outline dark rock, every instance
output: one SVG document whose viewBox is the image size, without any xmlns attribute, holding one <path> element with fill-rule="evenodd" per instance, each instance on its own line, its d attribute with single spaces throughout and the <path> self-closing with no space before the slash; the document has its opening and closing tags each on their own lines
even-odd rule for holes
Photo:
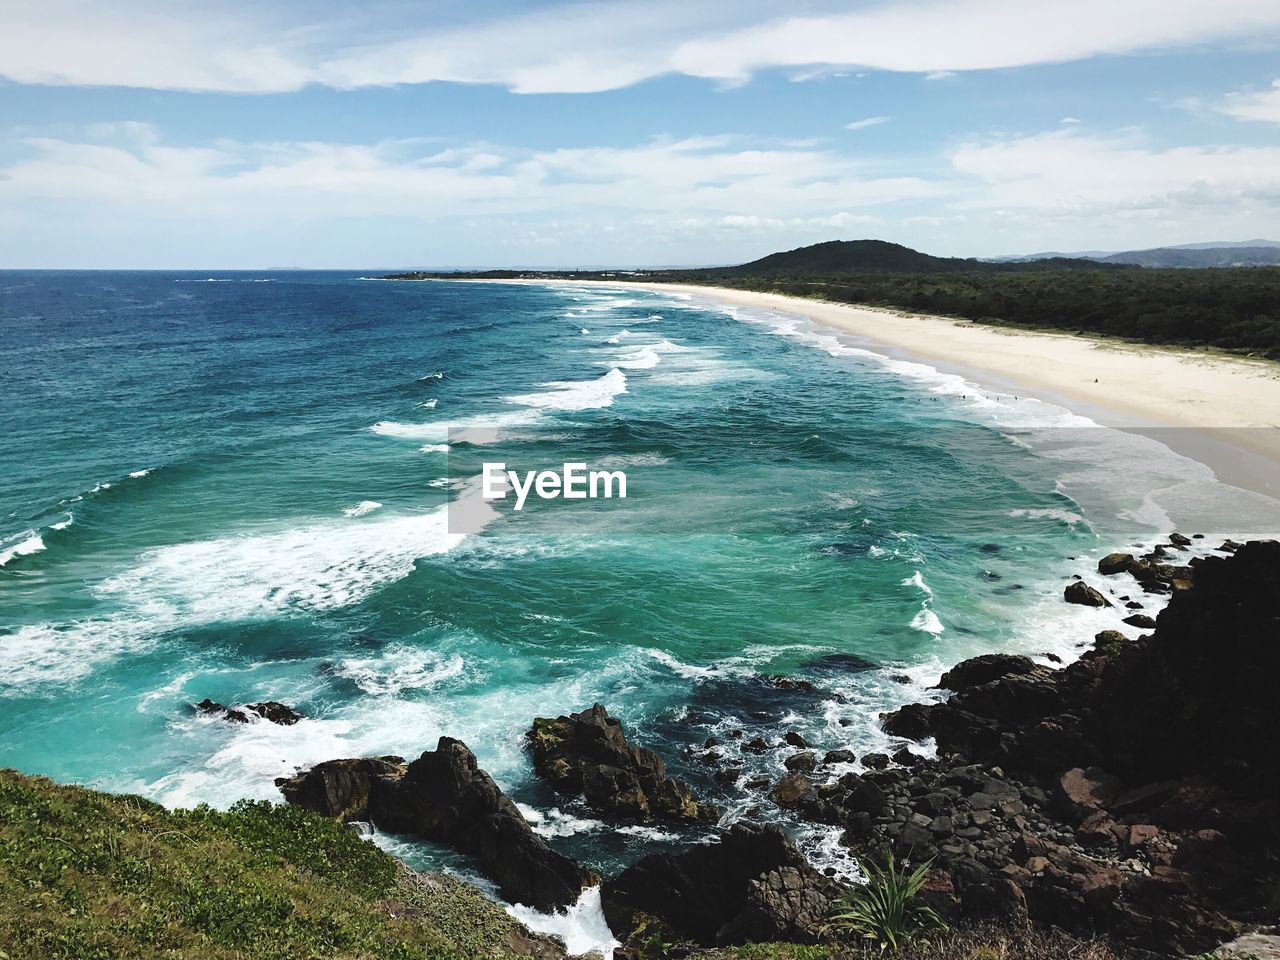
<svg viewBox="0 0 1280 960">
<path fill-rule="evenodd" d="M 759 827 L 739 822 L 714 844 L 695 846 L 680 855 L 657 854 L 646 857 L 603 885 L 602 902 L 606 920 L 617 937 L 629 941 L 653 917 L 680 938 L 708 946 L 780 941 L 796 943 L 816 943 L 840 888 L 835 882 L 814 870 L 777 826 Z"/>
<path fill-rule="evenodd" d="M 883 770 L 889 766 L 891 759 L 887 754 L 881 753 L 871 753 L 863 756 L 861 759 L 863 766 L 873 770 Z"/>
<path fill-rule="evenodd" d="M 824 764 L 845 763 L 851 763 L 856 759 L 856 755 L 851 751 L 844 749 L 836 749 L 838 750 L 829 751 L 825 754 L 822 761 Z"/>
<path fill-rule="evenodd" d="M 251 723 L 251 714 L 280 725 L 292 725 L 305 718 L 301 714 L 284 704 L 274 701 L 244 704 L 228 707 L 207 698 L 194 706 L 197 711 L 208 714 L 219 715 L 226 721 L 238 723 Z"/>
<path fill-rule="evenodd" d="M 939 688 L 955 691 L 960 691 L 1009 676 L 1030 673 L 1036 666 L 1029 657 L 1004 654 L 986 654 L 963 661 L 943 674 L 938 684 Z"/>
<path fill-rule="evenodd" d="M 1140 614 L 1134 614 L 1123 619 L 1122 622 L 1140 629 L 1154 629 L 1156 625 L 1156 621 L 1152 618 L 1146 615 Z"/>
<path fill-rule="evenodd" d="M 1123 553 L 1112 553 L 1102 558 L 1098 564 L 1098 572 L 1104 575 L 1113 575 L 1131 570 L 1135 563 L 1135 559 L 1131 554 Z"/>
<path fill-rule="evenodd" d="M 1065 600 L 1070 603 L 1096 607 L 1109 607 L 1113 605 L 1100 592 L 1082 581 L 1074 581 L 1065 588 L 1064 593 Z"/>
<path fill-rule="evenodd" d="M 1107 805 L 1117 797 L 1120 791 L 1119 781 L 1105 772 L 1097 768 L 1082 769 L 1074 768 L 1061 775 L 1058 782 L 1059 792 L 1068 809 L 1077 819 L 1081 819 Z"/>
<path fill-rule="evenodd" d="M 435 751 L 425 752 L 405 768 L 393 758 L 332 761 L 278 783 L 288 802 L 347 820 L 367 819 L 387 831 L 413 834 L 446 845 L 475 858 L 481 869 L 496 882 L 504 899 L 549 911 L 574 903 L 583 889 L 598 882 L 597 876 L 550 848 L 529 826 L 517 808 L 478 765 L 475 757 L 463 742 L 442 736 Z"/>
<path fill-rule="evenodd" d="M 897 710 L 881 715 L 882 725 L 885 732 L 893 736 L 914 740 L 922 740 L 932 735 L 931 707 L 920 704 L 909 704 Z"/>
<path fill-rule="evenodd" d="M 771 800 L 780 807 L 791 808 L 799 805 L 808 795 L 812 790 L 812 783 L 804 773 L 796 772 L 783 777 L 769 794 Z"/>
<path fill-rule="evenodd" d="M 1099 632 L 1095 637 L 1094 642 L 1095 649 L 1109 656 L 1117 653 L 1130 641 L 1124 634 L 1117 630 L 1110 629 Z"/>
<path fill-rule="evenodd" d="M 716 820 L 720 813 L 709 804 L 698 802 L 687 785 L 667 776 L 664 761 L 653 751 L 629 745 L 619 721 L 609 715 L 603 706 L 597 703 L 588 710 L 554 719 L 536 718 L 527 738 L 533 757 L 535 771 L 556 790 L 584 796 L 589 805 L 607 815 L 634 821 L 656 820 L 703 822 Z"/>
<path fill-rule="evenodd" d="M 1187 547 L 1191 545 L 1191 539 L 1179 533 L 1175 532 L 1170 534 L 1169 541 L 1176 546 L 1183 547 Z"/>
<path fill-rule="evenodd" d="M 817 759 L 815 754 L 809 751 L 805 751 L 788 757 L 784 762 L 784 765 L 789 771 L 807 773 L 811 772 L 817 767 Z"/>
<path fill-rule="evenodd" d="M 803 749 L 807 749 L 809 744 L 803 736 L 797 731 L 791 730 L 784 735 L 784 741 L 789 745 Z"/>
</svg>

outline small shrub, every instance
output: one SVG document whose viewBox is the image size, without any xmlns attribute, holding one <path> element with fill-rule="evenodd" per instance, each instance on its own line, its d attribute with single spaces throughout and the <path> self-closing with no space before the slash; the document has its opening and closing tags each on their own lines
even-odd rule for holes
<svg viewBox="0 0 1280 960">
<path fill-rule="evenodd" d="M 841 900 L 828 925 L 831 929 L 877 943 L 881 949 L 897 949 L 928 928 L 938 926 L 942 923 L 932 909 L 916 900 L 932 864 L 930 860 L 909 871 L 906 866 L 897 864 L 890 851 L 882 866 L 870 858 L 860 859 L 859 864 L 867 882 L 852 888 Z"/>
</svg>

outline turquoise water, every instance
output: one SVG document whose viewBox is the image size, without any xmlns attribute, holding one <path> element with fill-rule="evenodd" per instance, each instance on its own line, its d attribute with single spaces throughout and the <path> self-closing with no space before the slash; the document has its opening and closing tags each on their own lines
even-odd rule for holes
<svg viewBox="0 0 1280 960">
<path fill-rule="evenodd" d="M 731 729 L 772 738 L 796 728 L 820 750 L 894 747 L 875 725 L 878 712 L 924 697 L 944 666 L 978 652 L 1004 648 L 1066 656 L 1122 614 L 1067 607 L 1060 599 L 1066 577 L 1091 571 L 1099 555 L 1180 528 L 1216 537 L 1279 529 L 1272 502 L 1215 484 L 1209 471 L 1147 440 L 1102 429 L 1045 403 L 999 395 L 780 314 L 736 310 L 660 292 L 581 286 L 373 282 L 342 273 L 227 274 L 24 273 L 0 273 L 0 351 L 6 436 L 0 460 L 0 764 L 182 805 L 278 797 L 272 779 L 326 758 L 367 754 L 416 755 L 445 733 L 464 739 L 558 846 L 605 869 L 680 838 L 668 831 L 609 828 L 533 783 L 520 738 L 532 719 L 602 703 L 733 815 L 777 816 L 745 789 L 721 786 L 687 749 L 717 735 L 728 762 L 738 762 Z M 456 510 L 475 507 L 480 464 L 500 460 L 527 470 L 575 461 L 627 472 L 626 500 L 502 502 L 465 533 Z M 281 699 L 309 717 L 294 727 L 229 724 L 193 715 L 189 705 L 208 696 L 223 702 Z M 740 758 L 750 771 L 778 775 L 782 755 Z M 800 834 L 819 858 L 833 855 L 830 836 Z M 429 863 L 439 852 L 386 838 L 413 859 Z M 768 675 L 804 677 L 814 689 L 778 689 Z"/>
</svg>

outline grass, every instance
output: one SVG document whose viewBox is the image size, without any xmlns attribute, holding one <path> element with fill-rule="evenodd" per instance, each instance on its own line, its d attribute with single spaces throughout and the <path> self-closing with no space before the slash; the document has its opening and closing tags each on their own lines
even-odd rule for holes
<svg viewBox="0 0 1280 960">
<path fill-rule="evenodd" d="M 296 808 L 246 802 L 224 812 L 204 808 L 172 812 L 140 797 L 109 795 L 0 770 L 0 960 L 37 957 L 47 960 L 114 960 L 137 957 L 194 960 L 340 960 L 447 960 L 547 954 L 547 944 L 525 939 L 522 928 L 473 888 L 451 879 L 408 875 L 398 861 L 333 821 Z"/>
<path fill-rule="evenodd" d="M 933 861 L 924 862 L 911 869 L 896 863 L 892 853 L 886 853 L 883 865 L 869 858 L 858 861 L 867 882 L 852 886 L 839 903 L 830 923 L 831 929 L 876 943 L 881 950 L 896 950 L 927 930 L 940 926 L 940 920 L 930 908 L 916 901 Z"/>
<path fill-rule="evenodd" d="M 1079 940 L 1061 933 L 983 925 L 959 929 L 936 931 L 927 942 L 910 942 L 891 952 L 882 952 L 877 944 L 836 944 L 816 946 L 803 946 L 788 944 L 757 944 L 706 951 L 691 955 L 690 960 L 869 960 L 890 957 L 894 960 L 1118 960 L 1106 943 L 1095 940 Z"/>
</svg>

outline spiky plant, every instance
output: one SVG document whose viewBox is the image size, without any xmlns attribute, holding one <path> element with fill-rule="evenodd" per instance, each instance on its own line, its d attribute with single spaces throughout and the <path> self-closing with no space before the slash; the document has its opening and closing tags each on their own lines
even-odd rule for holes
<svg viewBox="0 0 1280 960">
<path fill-rule="evenodd" d="M 882 950 L 895 950 L 925 930 L 941 925 L 941 920 L 932 909 L 916 900 L 932 865 L 932 860 L 920 864 L 913 869 L 897 864 L 891 852 L 886 852 L 883 865 L 868 857 L 859 859 L 859 866 L 866 879 L 866 883 L 853 886 L 840 900 L 828 924 L 828 928 L 878 943 Z"/>
</svg>

